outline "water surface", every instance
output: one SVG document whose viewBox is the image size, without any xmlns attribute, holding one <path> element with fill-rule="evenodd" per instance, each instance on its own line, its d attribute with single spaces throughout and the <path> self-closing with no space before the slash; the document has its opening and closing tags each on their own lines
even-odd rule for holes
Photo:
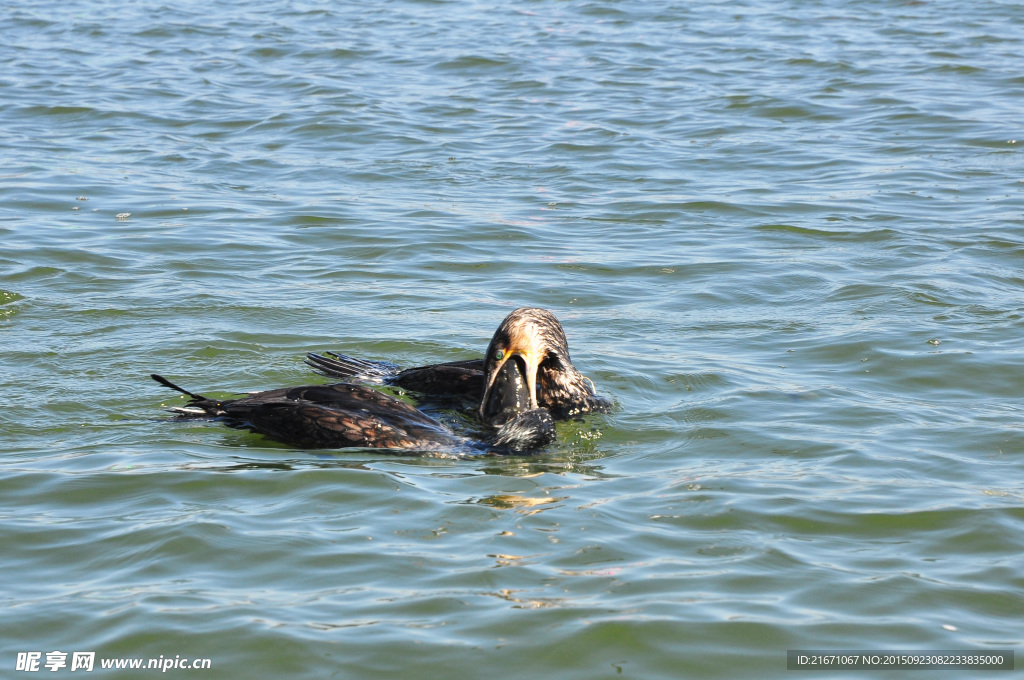
<svg viewBox="0 0 1024 680">
<path fill-rule="evenodd" d="M 508 4 L 399 0 L 360 7 L 341 3 L 195 3 L 8 3 L 0 13 L 0 562 L 4 575 L 1 667 L 13 673 L 17 651 L 95 651 L 98 658 L 211 658 L 211 671 L 168 670 L 179 677 L 419 677 L 699 678 L 784 677 L 787 649 L 1021 649 L 1024 531 L 1024 367 L 1024 158 L 1024 24 L 1018 3 L 937 1 L 673 3 L 532 0 Z M 194 390 L 222 395 L 317 380 L 301 363 L 305 351 L 329 349 L 411 365 L 479 356 L 502 316 L 524 305 L 552 308 L 566 326 L 574 361 L 617 405 L 614 414 L 559 425 L 559 443 L 537 457 L 452 459 L 293 449 L 212 423 L 167 423 L 161 408 L 182 402 L 146 377 L 154 370 Z M 833 672 L 832 677 L 902 677 L 902 672 Z"/>
</svg>

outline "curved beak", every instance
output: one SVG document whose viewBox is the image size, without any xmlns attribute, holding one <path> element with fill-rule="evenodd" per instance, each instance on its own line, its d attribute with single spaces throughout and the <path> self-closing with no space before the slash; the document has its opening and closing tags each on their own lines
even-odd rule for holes
<svg viewBox="0 0 1024 680">
<path fill-rule="evenodd" d="M 525 367 L 525 373 L 526 385 L 529 397 L 529 406 L 530 410 L 538 408 L 537 393 L 537 375 L 540 363 L 543 361 L 544 355 L 529 347 L 514 346 L 505 351 L 503 358 L 496 361 L 485 376 L 485 387 L 479 413 L 482 419 L 487 420 L 486 409 L 494 389 L 496 380 L 507 362 L 514 356 L 522 357 Z"/>
</svg>

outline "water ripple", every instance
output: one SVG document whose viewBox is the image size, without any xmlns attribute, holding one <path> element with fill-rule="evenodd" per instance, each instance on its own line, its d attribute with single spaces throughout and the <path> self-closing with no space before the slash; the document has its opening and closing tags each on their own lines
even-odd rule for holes
<svg viewBox="0 0 1024 680">
<path fill-rule="evenodd" d="M 3 556 L 8 645 L 14 650 L 94 649 L 102 657 L 210 656 L 216 668 L 243 667 L 256 677 L 477 676 L 484 667 L 523 677 L 763 677 L 792 648 L 1011 648 L 1019 645 L 1021 487 L 1022 239 L 1021 18 L 1012 3 L 983 3 L 967 14 L 947 2 L 655 4 L 574 0 L 501 6 L 428 0 L 390 0 L 376 8 L 307 4 L 202 5 L 188 0 L 164 6 L 12 4 L 0 10 L 0 206 L 0 327 Z M 617 404 L 613 414 L 559 425 L 559 443 L 537 458 L 452 459 L 295 450 L 215 423 L 169 423 L 160 409 L 173 402 L 145 377 L 156 369 L 204 390 L 257 389 L 316 380 L 300 362 L 305 351 L 330 349 L 412 365 L 480 356 L 498 320 L 519 305 L 549 306 L 563 319 L 577 365 Z"/>
</svg>

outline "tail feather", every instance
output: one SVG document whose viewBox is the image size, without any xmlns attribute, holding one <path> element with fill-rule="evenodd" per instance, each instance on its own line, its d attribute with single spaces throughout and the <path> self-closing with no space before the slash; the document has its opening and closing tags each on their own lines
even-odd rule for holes
<svg viewBox="0 0 1024 680">
<path fill-rule="evenodd" d="M 305 362 L 323 376 L 377 384 L 383 384 L 399 372 L 399 367 L 389 362 L 381 361 L 365 360 L 325 351 L 324 355 L 308 353 Z"/>
<path fill-rule="evenodd" d="M 194 400 L 201 401 L 210 401 L 205 397 L 184 389 L 161 376 L 157 374 L 151 374 L 150 377 L 159 383 L 167 387 L 182 393 L 190 397 Z"/>
<path fill-rule="evenodd" d="M 225 415 L 224 402 L 211 399 L 184 389 L 161 376 L 156 374 L 150 374 L 153 379 L 163 385 L 186 395 L 191 398 L 186 407 L 170 407 L 171 411 L 187 418 L 202 417 L 219 417 Z"/>
</svg>

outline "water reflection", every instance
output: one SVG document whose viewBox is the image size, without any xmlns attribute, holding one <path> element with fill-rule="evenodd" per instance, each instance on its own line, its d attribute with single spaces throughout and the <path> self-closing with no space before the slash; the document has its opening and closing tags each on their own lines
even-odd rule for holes
<svg viewBox="0 0 1024 680">
<path fill-rule="evenodd" d="M 593 479 L 606 479 L 616 477 L 605 472 L 600 465 L 553 459 L 543 459 L 527 461 L 499 459 L 480 466 L 478 459 L 395 456 L 382 457 L 376 448 L 364 451 L 377 457 L 352 459 L 364 450 L 353 450 L 344 454 L 317 454 L 310 458 L 289 458 L 278 460 L 232 458 L 231 462 L 195 461 L 173 465 L 174 469 L 232 473 L 260 470 L 275 471 L 297 471 L 305 469 L 344 469 L 381 472 L 407 482 L 413 481 L 412 470 L 405 472 L 392 468 L 396 463 L 425 473 L 435 479 L 463 479 L 483 475 L 521 478 L 526 479 L 546 474 L 565 476 L 570 475 Z M 469 498 L 464 502 L 481 503 L 501 508 L 520 508 L 533 505 L 543 505 L 559 499 L 532 499 L 511 494 L 498 494 L 481 499 Z"/>
<path fill-rule="evenodd" d="M 497 494 L 479 499 L 473 502 L 501 509 L 513 509 L 521 514 L 528 515 L 535 514 L 550 508 L 544 507 L 551 504 L 555 504 L 567 499 L 569 496 L 536 498 L 513 494 Z"/>
</svg>

